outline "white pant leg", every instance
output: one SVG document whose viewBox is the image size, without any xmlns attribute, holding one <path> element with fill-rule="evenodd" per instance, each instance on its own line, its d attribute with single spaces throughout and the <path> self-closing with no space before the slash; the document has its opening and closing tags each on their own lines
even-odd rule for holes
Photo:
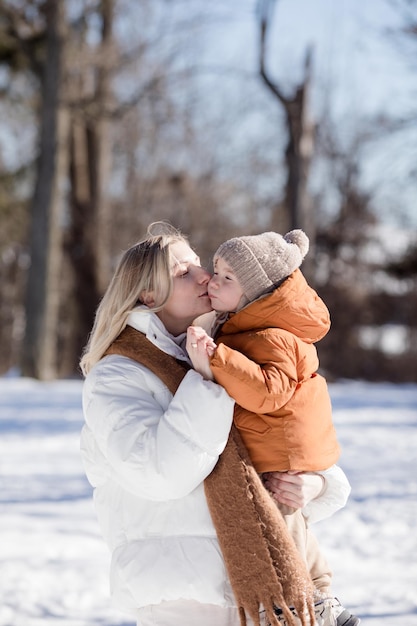
<svg viewBox="0 0 417 626">
<path fill-rule="evenodd" d="M 211 604 L 203 604 L 189 600 L 180 600 L 173 602 L 163 602 L 157 605 L 151 605 L 141 608 L 138 612 L 137 626 L 240 626 L 239 612 L 237 608 L 229 607 L 223 607 Z M 247 626 L 254 626 L 253 622 L 248 616 L 247 621 Z"/>
</svg>

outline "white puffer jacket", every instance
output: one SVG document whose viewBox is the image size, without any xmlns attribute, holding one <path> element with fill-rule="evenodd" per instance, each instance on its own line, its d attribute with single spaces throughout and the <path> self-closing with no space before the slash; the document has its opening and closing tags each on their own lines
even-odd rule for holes
<svg viewBox="0 0 417 626">
<path fill-rule="evenodd" d="M 111 575 L 111 591 L 115 603 L 120 609 L 133 613 L 139 607 L 164 601 L 184 598 L 226 606 L 234 606 L 234 599 L 226 575 L 222 557 L 205 498 L 203 480 L 212 470 L 226 444 L 232 421 L 234 402 L 220 385 L 204 380 L 195 370 L 188 371 L 174 397 L 160 380 L 144 366 L 125 357 L 109 356 L 101 360 L 86 377 L 83 392 L 85 423 L 81 437 L 81 451 L 88 479 L 95 488 L 94 499 L 101 530 L 112 552 Z M 174 340 L 167 332 L 157 316 L 144 310 L 132 313 L 128 322 L 167 353 L 185 359 L 183 349 Z"/>
<path fill-rule="evenodd" d="M 139 607 L 183 598 L 224 606 L 234 606 L 234 600 L 205 498 L 203 481 L 213 468 L 226 444 L 233 417 L 233 401 L 219 385 L 205 380 L 192 369 L 185 376 L 174 397 L 160 380 L 144 366 L 125 357 L 111 355 L 101 360 L 86 377 L 83 390 L 83 403 L 85 423 L 81 436 L 81 451 L 87 477 L 94 488 L 94 500 L 101 531 L 112 553 L 111 574 L 111 592 L 116 606 L 134 615 Z M 158 317 L 145 308 L 131 314 L 129 324 L 146 335 L 155 345 L 177 358 L 187 360 L 182 344 L 186 336 L 175 338 L 168 334 Z M 309 505 L 308 515 L 315 519 L 325 517 L 344 505 L 343 484 L 349 484 L 339 467 L 325 473 L 325 489 L 320 499 Z"/>
</svg>

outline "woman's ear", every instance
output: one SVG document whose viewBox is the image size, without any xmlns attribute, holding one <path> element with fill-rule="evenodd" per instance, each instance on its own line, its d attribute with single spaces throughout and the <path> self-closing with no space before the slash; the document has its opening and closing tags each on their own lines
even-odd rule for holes
<svg viewBox="0 0 417 626">
<path fill-rule="evenodd" d="M 151 308 L 155 306 L 154 292 L 150 291 L 142 291 L 140 295 L 140 299 L 142 303 Z"/>
</svg>

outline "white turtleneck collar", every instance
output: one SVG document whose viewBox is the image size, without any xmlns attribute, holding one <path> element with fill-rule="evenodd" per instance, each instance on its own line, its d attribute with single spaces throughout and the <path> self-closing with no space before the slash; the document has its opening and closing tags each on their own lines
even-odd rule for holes
<svg viewBox="0 0 417 626">
<path fill-rule="evenodd" d="M 143 333 L 147 338 L 151 342 L 166 353 L 171 355 L 178 359 L 185 360 L 190 363 L 185 347 L 186 341 L 186 332 L 182 333 L 178 336 L 174 336 L 168 332 L 160 319 L 155 313 L 150 311 L 144 304 L 131 312 L 127 320 L 128 325 Z"/>
</svg>

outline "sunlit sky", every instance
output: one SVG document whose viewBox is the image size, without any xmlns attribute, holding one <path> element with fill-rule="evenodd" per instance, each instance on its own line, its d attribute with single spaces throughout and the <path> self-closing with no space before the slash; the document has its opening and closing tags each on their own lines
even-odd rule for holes
<svg viewBox="0 0 417 626">
<path fill-rule="evenodd" d="M 343 134 L 349 141 L 367 117 L 379 116 L 408 119 L 417 115 L 417 38 L 413 49 L 407 49 L 405 39 L 398 34 L 403 18 L 393 0 L 276 0 L 273 15 L 273 26 L 268 37 L 267 67 L 270 77 L 278 83 L 282 91 L 292 95 L 294 85 L 300 83 L 307 46 L 313 45 L 313 66 L 312 111 L 319 113 L 325 103 L 332 112 Z M 417 225 L 417 188 L 415 180 L 405 178 L 417 161 L 416 122 L 405 130 L 387 139 L 381 138 L 371 146 L 371 155 L 364 165 L 365 176 L 378 195 L 378 203 L 388 220 L 392 218 L 404 225 Z M 256 0 L 231 0 L 223 24 L 213 23 L 211 34 L 215 42 L 208 35 L 208 58 L 210 63 L 257 73 L 258 29 L 255 14 Z"/>
<path fill-rule="evenodd" d="M 377 114 L 407 118 L 417 114 L 417 54 L 404 50 L 404 39 L 394 37 L 392 32 L 400 26 L 402 17 L 393 0 L 276 0 L 271 31 L 268 40 L 267 67 L 271 78 L 277 81 L 283 91 L 292 94 L 292 87 L 300 81 L 307 46 L 313 44 L 313 72 L 312 111 L 319 113 L 324 103 L 334 112 L 342 133 L 348 138 L 354 135 L 364 116 Z M 192 46 L 198 46 L 200 37 L 202 56 L 197 59 L 199 63 L 245 72 L 255 77 L 257 73 L 258 31 L 256 16 L 257 0 L 212 0 L 205 10 L 210 19 L 201 24 Z M 388 216 L 392 213 L 391 204 L 396 201 L 395 212 L 405 224 L 417 226 L 417 188 L 415 180 L 404 177 L 417 161 L 417 128 L 415 123 L 404 132 L 374 145 L 372 158 L 366 163 L 367 175 L 373 186 L 377 185 L 381 203 L 385 203 Z M 0 126 L 0 139 L 4 161 L 13 167 L 24 159 L 28 140 L 23 146 L 19 130 L 19 120 L 10 119 L 8 124 Z M 206 107 L 210 105 L 226 85 L 223 79 L 206 100 Z M 184 3 L 169 3 L 169 11 L 178 6 L 187 11 L 198 4 L 190 0 Z M 140 23 L 133 27 L 140 30 Z"/>
<path fill-rule="evenodd" d="M 380 110 L 397 112 L 411 106 L 413 86 L 415 96 L 417 89 L 417 62 L 414 67 L 414 78 L 409 67 L 410 60 L 399 48 L 389 30 L 399 26 L 401 22 L 400 14 L 389 0 L 276 0 L 273 16 L 273 25 L 268 42 L 268 66 L 271 73 L 284 84 L 291 85 L 291 74 L 298 80 L 307 45 L 313 44 L 315 80 L 317 86 L 336 93 L 341 111 L 345 106 L 353 114 L 356 110 L 372 112 Z M 215 21 L 211 29 L 219 44 L 210 48 L 210 57 L 223 64 L 249 70 L 256 68 L 257 43 L 256 4 L 254 0 L 231 1 L 229 10 L 222 25 Z M 414 85 L 409 83 L 414 79 Z"/>
</svg>

